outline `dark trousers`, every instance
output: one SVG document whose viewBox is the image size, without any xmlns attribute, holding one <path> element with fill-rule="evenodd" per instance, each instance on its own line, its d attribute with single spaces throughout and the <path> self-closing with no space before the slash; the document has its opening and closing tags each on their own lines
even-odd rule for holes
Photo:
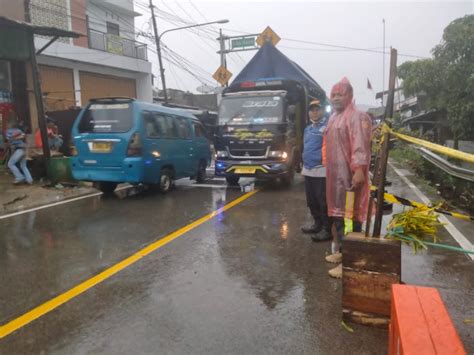
<svg viewBox="0 0 474 355">
<path fill-rule="evenodd" d="M 327 225 L 327 215 L 326 192 L 326 177 L 311 177 L 305 176 L 305 187 L 307 204 L 314 219 L 316 223 L 321 222 Z"/>
</svg>

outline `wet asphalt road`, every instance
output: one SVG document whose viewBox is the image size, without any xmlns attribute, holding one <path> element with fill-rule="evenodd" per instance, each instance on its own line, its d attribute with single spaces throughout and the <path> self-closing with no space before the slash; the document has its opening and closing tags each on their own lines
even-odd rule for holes
<svg viewBox="0 0 474 355">
<path fill-rule="evenodd" d="M 6 337 L 0 341 L 0 354 L 42 353 L 175 354 L 189 353 L 198 354 L 246 353 L 377 354 L 386 353 L 387 333 L 383 330 L 354 326 L 354 334 L 341 329 L 341 282 L 327 277 L 328 266 L 323 260 L 330 243 L 315 244 L 301 234 L 299 227 L 308 220 L 301 181 L 290 189 L 265 188 L 235 207 L 192 230 L 96 286 Z M 111 198 L 91 198 L 10 218 L 0 222 L 0 324 L 4 324 L 122 260 L 142 248 L 242 195 L 239 189 L 194 187 L 185 182 L 169 195 L 145 193 Z M 434 251 L 414 257 L 406 248 L 403 263 L 403 278 L 405 282 L 438 287 L 468 350 L 474 350 L 472 327 L 461 322 L 468 317 L 473 318 L 473 264 L 464 255 Z"/>
</svg>

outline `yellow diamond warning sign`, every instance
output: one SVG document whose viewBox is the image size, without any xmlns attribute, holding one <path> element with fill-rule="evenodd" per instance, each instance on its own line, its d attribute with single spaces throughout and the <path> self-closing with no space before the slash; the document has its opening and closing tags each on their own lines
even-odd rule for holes
<svg viewBox="0 0 474 355">
<path fill-rule="evenodd" d="M 213 75 L 213 78 L 222 85 L 225 85 L 229 80 L 232 76 L 232 73 L 223 66 L 220 66 Z"/>
<path fill-rule="evenodd" d="M 260 34 L 256 41 L 259 46 L 263 46 L 263 45 L 267 40 L 271 41 L 274 46 L 278 43 L 281 39 L 268 25 L 265 30 Z"/>
</svg>

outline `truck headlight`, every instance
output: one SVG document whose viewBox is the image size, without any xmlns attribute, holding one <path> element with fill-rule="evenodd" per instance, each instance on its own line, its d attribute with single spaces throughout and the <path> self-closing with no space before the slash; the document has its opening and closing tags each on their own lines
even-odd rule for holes
<svg viewBox="0 0 474 355">
<path fill-rule="evenodd" d="M 224 150 L 218 150 L 216 153 L 216 157 L 219 158 L 225 158 L 229 157 L 229 155 L 228 151 Z"/>
<path fill-rule="evenodd" d="M 287 152 L 283 151 L 270 151 L 270 157 L 275 158 L 279 158 L 286 159 L 288 156 Z"/>
</svg>

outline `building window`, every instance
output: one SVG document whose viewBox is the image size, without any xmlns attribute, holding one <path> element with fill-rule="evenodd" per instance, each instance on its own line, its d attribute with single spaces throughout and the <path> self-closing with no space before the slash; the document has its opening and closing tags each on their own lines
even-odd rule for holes
<svg viewBox="0 0 474 355">
<path fill-rule="evenodd" d="M 107 22 L 106 21 L 107 33 L 110 34 L 118 36 L 120 35 L 119 29 L 119 25 L 115 23 Z"/>
</svg>

